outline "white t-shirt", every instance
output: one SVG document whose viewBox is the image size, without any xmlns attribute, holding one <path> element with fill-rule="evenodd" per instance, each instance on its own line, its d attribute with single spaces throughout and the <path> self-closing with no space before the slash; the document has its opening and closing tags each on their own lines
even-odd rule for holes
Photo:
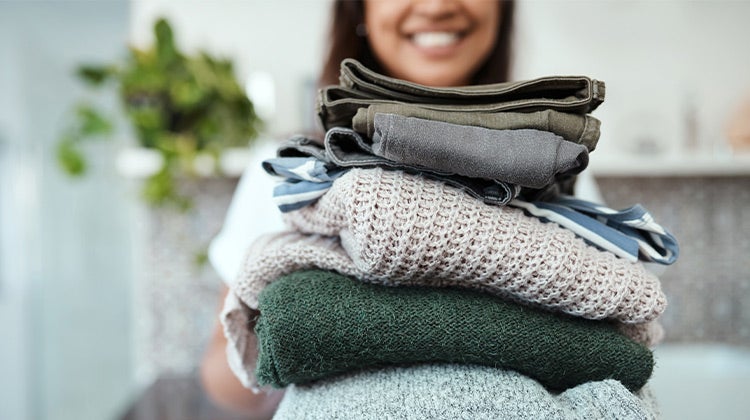
<svg viewBox="0 0 750 420">
<path fill-rule="evenodd" d="M 237 276 L 247 250 L 252 242 L 262 234 L 283 230 L 284 226 L 278 209 L 272 200 L 272 190 L 276 181 L 262 169 L 261 162 L 266 159 L 274 157 L 279 143 L 268 140 L 253 146 L 250 162 L 241 177 L 227 212 L 222 229 L 209 245 L 208 253 L 209 261 L 227 286 L 233 285 Z"/>
</svg>

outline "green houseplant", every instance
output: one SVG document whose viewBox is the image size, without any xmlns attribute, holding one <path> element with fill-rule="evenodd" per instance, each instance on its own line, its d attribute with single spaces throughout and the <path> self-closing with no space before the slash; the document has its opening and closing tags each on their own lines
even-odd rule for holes
<svg viewBox="0 0 750 420">
<path fill-rule="evenodd" d="M 176 182 L 177 177 L 195 175 L 194 164 L 197 158 L 211 157 L 215 163 L 221 152 L 228 148 L 246 146 L 257 137 L 261 122 L 254 110 L 252 102 L 248 99 L 234 76 L 232 64 L 229 60 L 217 59 L 202 51 L 192 55 L 183 54 L 176 46 L 172 30 L 166 19 L 160 19 L 154 25 L 155 43 L 147 49 L 130 48 L 126 59 L 121 62 L 99 65 L 82 65 L 77 70 L 78 77 L 92 87 L 116 89 L 123 110 L 140 146 L 158 151 L 164 159 L 161 169 L 144 181 L 143 196 L 147 202 L 156 205 L 175 205 L 183 210 L 190 207 L 191 199 L 179 193 Z M 83 151 L 83 144 L 92 139 L 106 137 L 114 131 L 114 120 L 106 116 L 95 105 L 79 103 L 71 123 L 60 139 L 57 149 L 57 158 L 63 169 L 71 175 L 83 175 L 86 171 L 86 161 Z"/>
</svg>

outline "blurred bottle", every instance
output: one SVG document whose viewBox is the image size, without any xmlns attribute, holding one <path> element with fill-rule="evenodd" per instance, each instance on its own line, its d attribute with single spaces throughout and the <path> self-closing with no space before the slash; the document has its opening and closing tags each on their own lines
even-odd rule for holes
<svg viewBox="0 0 750 420">
<path fill-rule="evenodd" d="M 740 102 L 731 115 L 727 123 L 727 128 L 726 135 L 730 145 L 735 152 L 750 152 L 750 94 L 747 94 Z"/>
</svg>

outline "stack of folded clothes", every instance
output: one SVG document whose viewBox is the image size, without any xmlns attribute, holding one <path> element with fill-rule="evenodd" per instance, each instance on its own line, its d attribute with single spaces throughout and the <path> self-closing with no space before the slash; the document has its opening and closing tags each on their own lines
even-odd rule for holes
<svg viewBox="0 0 750 420">
<path fill-rule="evenodd" d="M 643 261 L 670 265 L 678 256 L 677 242 L 640 205 L 618 211 L 567 196 L 575 176 L 584 169 L 599 137 L 599 122 L 589 115 L 604 99 L 604 83 L 584 77 L 552 77 L 523 82 L 456 88 L 429 88 L 376 74 L 350 59 L 342 62 L 341 85 L 322 89 L 318 113 L 327 132 L 323 144 L 304 137 L 294 137 L 278 149 L 278 157 L 263 162 L 266 171 L 282 178 L 273 195 L 290 230 L 260 237 L 249 249 L 243 269 L 226 302 L 222 316 L 231 366 L 245 386 L 289 387 L 276 418 L 632 418 L 655 418 L 656 409 L 646 385 L 654 365 L 650 349 L 663 335 L 657 320 L 667 304 L 658 279 L 644 268 Z"/>
</svg>

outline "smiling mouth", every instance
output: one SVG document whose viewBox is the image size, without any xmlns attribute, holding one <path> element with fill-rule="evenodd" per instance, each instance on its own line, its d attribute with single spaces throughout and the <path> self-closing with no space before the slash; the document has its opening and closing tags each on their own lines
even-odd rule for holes
<svg viewBox="0 0 750 420">
<path fill-rule="evenodd" d="M 457 44 L 462 39 L 463 34 L 456 32 L 435 31 L 431 32 L 421 32 L 411 35 L 410 39 L 417 47 L 424 48 L 440 48 L 449 47 Z"/>
</svg>

